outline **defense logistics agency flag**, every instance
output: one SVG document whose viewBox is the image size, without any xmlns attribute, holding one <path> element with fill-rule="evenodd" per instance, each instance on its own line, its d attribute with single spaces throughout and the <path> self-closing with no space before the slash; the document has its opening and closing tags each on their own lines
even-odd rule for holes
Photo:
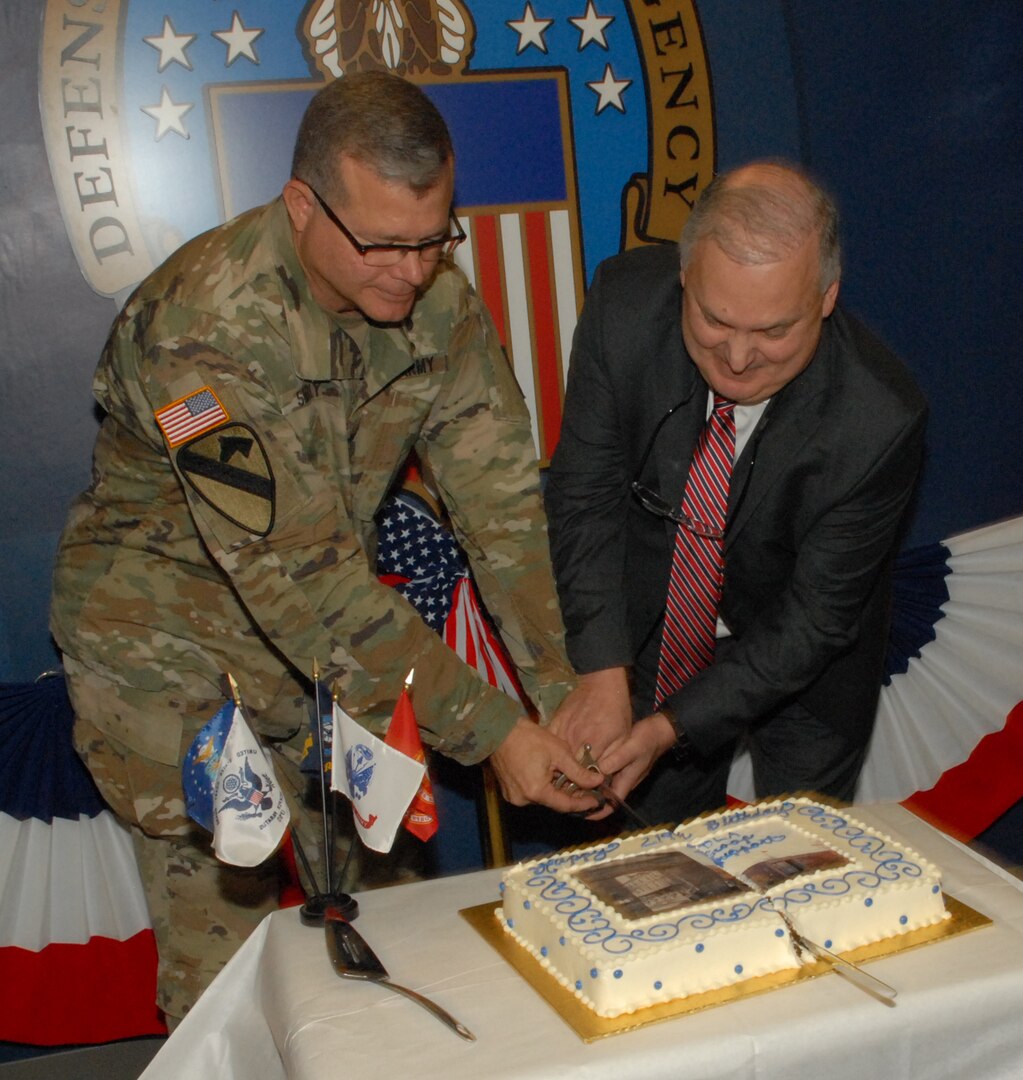
<svg viewBox="0 0 1023 1080">
<path fill-rule="evenodd" d="M 425 764 L 425 756 L 408 689 L 412 676 L 411 671 L 396 705 L 385 739 L 385 744 L 398 750 L 414 760 Z M 421 784 L 404 816 L 403 822 L 407 830 L 424 842 L 430 839 L 438 829 L 437 810 L 429 773 L 424 772 Z"/>
<path fill-rule="evenodd" d="M 332 789 L 344 795 L 351 801 L 357 830 L 364 843 L 373 850 L 384 853 L 389 851 L 411 801 L 418 791 L 425 772 L 425 764 L 391 747 L 358 724 L 335 702 L 333 710 L 333 739 L 338 767 L 331 770 Z"/>
<path fill-rule="evenodd" d="M 198 823 L 213 833 L 215 855 L 223 861 L 236 866 L 256 866 L 274 853 L 284 836 L 290 821 L 290 813 L 271 763 L 237 707 L 228 701 L 199 732 L 187 753 L 183 767 L 183 782 L 188 813 Z"/>
</svg>

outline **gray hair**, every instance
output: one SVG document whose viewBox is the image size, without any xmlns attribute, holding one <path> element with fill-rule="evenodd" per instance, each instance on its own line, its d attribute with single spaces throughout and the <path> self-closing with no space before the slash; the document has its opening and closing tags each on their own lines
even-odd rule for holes
<svg viewBox="0 0 1023 1080">
<path fill-rule="evenodd" d="M 749 266 L 779 261 L 801 245 L 814 233 L 819 237 L 820 285 L 822 294 L 841 275 L 841 258 L 837 207 L 829 195 L 799 169 L 788 164 L 757 163 L 753 170 L 764 178 L 735 178 L 738 171 L 717 175 L 702 193 L 682 230 L 679 245 L 681 268 L 686 271 L 696 244 L 705 239 L 712 239 L 730 258 Z"/>
<path fill-rule="evenodd" d="M 307 108 L 297 135 L 290 175 L 309 184 L 325 197 L 344 202 L 345 194 L 340 176 L 340 160 L 342 153 L 367 165 L 385 181 L 402 182 L 418 194 L 435 186 L 454 154 L 449 131 L 439 111 L 420 88 L 400 77 L 383 71 L 368 71 L 340 77 L 317 92 Z"/>
</svg>

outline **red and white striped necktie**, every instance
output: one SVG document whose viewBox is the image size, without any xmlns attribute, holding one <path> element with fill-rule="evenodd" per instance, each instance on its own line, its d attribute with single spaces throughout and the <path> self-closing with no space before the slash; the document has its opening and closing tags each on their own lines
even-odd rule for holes
<svg viewBox="0 0 1023 1080">
<path fill-rule="evenodd" d="M 693 457 L 681 508 L 690 525 L 678 525 L 668 592 L 655 695 L 655 709 L 698 672 L 710 664 L 714 655 L 717 615 L 723 580 L 723 535 L 726 518 L 729 487 L 735 448 L 734 403 L 715 395 L 713 409 L 701 434 Z"/>
</svg>

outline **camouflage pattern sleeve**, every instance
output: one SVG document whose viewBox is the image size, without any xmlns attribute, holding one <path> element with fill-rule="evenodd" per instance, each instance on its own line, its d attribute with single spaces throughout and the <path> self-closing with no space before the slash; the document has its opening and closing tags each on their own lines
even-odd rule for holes
<svg viewBox="0 0 1023 1080">
<path fill-rule="evenodd" d="M 564 631 L 551 568 L 546 518 L 542 502 L 531 423 L 527 408 L 486 307 L 470 290 L 463 297 L 463 316 L 456 322 L 448 352 L 455 375 L 443 389 L 422 432 L 419 449 L 436 482 L 485 603 L 518 670 L 523 687 L 537 707 L 542 722 L 548 722 L 575 682 L 564 648 Z"/>
</svg>

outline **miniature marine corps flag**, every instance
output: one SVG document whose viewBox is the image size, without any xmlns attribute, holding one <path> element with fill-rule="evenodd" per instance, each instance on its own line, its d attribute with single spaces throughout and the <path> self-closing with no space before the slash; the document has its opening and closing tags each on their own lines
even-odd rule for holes
<svg viewBox="0 0 1023 1080">
<path fill-rule="evenodd" d="M 409 693 L 415 669 L 409 672 L 394 711 L 385 739 L 386 744 L 400 751 L 416 761 L 425 763 L 425 756 Z M 428 772 L 424 772 L 421 784 L 404 816 L 403 823 L 408 831 L 424 842 L 430 839 L 436 832 L 439 824 L 431 780 Z"/>
<path fill-rule="evenodd" d="M 237 703 L 227 702 L 199 732 L 186 755 L 183 767 L 183 784 L 189 816 L 213 833 L 215 855 L 222 861 L 233 865 L 250 867 L 260 864 L 275 851 L 283 838 L 290 821 L 290 814 L 271 762 L 246 722 Z"/>
<path fill-rule="evenodd" d="M 364 843 L 375 851 L 386 853 L 391 849 L 395 836 L 410 803 L 418 791 L 425 772 L 425 764 L 391 747 L 358 724 L 335 701 L 333 709 L 333 742 L 337 767 L 331 769 L 331 787 L 351 800 L 356 828 Z"/>
</svg>

